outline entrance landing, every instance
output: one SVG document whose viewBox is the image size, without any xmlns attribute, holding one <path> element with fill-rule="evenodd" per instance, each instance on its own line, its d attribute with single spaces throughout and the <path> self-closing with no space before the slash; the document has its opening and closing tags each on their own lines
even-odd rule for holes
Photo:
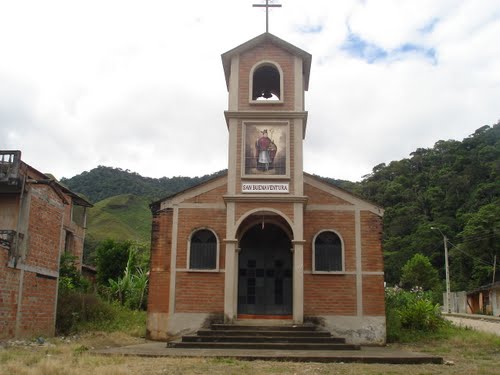
<svg viewBox="0 0 500 375">
<path fill-rule="evenodd" d="M 180 340 L 172 341 L 167 344 L 163 342 L 148 342 L 143 344 L 92 351 L 96 354 L 153 357 L 207 357 L 230 358 L 242 360 L 257 360 L 311 362 L 342 362 L 404 364 L 443 363 L 443 358 L 422 353 L 406 352 L 386 347 L 362 347 L 358 345 L 346 344 L 343 338 L 332 337 L 329 332 L 309 324 L 298 325 L 280 324 L 271 326 L 267 325 L 244 325 L 240 324 L 235 325 L 229 324 L 213 324 L 210 329 L 199 329 L 195 335 L 184 335 Z"/>
<path fill-rule="evenodd" d="M 166 348 L 165 342 L 147 342 L 143 344 L 98 350 L 93 351 L 94 354 L 105 355 L 154 357 L 194 357 L 229 358 L 241 360 L 259 360 L 305 362 L 321 362 L 326 363 L 333 362 L 356 363 L 401 364 L 422 364 L 426 363 L 437 364 L 443 364 L 443 358 L 423 353 L 403 351 L 387 347 L 363 347 L 359 350 L 287 350 L 241 349 L 198 349 L 176 348 Z"/>
</svg>

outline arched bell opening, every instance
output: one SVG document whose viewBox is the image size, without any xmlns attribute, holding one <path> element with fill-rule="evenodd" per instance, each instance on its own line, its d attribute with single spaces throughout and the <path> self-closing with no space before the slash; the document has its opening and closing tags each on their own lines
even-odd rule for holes
<svg viewBox="0 0 500 375">
<path fill-rule="evenodd" d="M 253 70 L 253 73 L 251 78 L 252 82 L 252 100 L 271 100 L 278 101 L 282 100 L 282 77 L 278 68 L 274 64 L 268 63 L 264 63 Z"/>
</svg>

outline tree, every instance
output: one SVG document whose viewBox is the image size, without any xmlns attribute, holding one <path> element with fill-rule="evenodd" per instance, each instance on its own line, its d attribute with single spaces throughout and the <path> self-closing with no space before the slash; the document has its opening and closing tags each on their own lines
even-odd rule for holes
<svg viewBox="0 0 500 375">
<path fill-rule="evenodd" d="M 105 286 L 109 285 L 109 279 L 117 279 L 122 276 L 129 260 L 130 249 L 133 245 L 133 241 L 117 241 L 110 239 L 101 242 L 96 250 L 96 257 L 97 279 L 98 283 Z M 134 260 L 132 260 L 132 264 L 134 264 Z"/>
<path fill-rule="evenodd" d="M 475 288 L 492 282 L 493 266 L 495 258 L 500 262 L 500 242 L 498 238 L 500 234 L 500 198 L 494 202 L 483 206 L 477 212 L 466 215 L 464 219 L 466 223 L 463 230 L 460 234 L 462 242 L 453 254 L 461 258 L 465 257 L 469 258 L 468 261 L 472 266 L 465 270 L 466 274 L 464 278 L 468 281 L 468 285 L 464 286 L 469 289 Z"/>
<path fill-rule="evenodd" d="M 438 272 L 432 265 L 427 257 L 419 253 L 417 253 L 403 266 L 401 280 L 402 288 L 409 289 L 417 286 L 423 288 L 423 290 L 432 290 L 438 285 L 439 281 Z"/>
</svg>

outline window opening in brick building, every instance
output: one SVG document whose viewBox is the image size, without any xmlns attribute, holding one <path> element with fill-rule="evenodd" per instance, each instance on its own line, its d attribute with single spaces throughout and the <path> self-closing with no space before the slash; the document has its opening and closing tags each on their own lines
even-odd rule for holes
<svg viewBox="0 0 500 375">
<path fill-rule="evenodd" d="M 65 253 L 73 254 L 74 244 L 74 236 L 72 232 L 68 231 L 66 231 L 65 236 L 65 240 L 64 249 Z"/>
<path fill-rule="evenodd" d="M 71 218 L 72 216 L 72 221 L 81 227 L 84 227 L 85 225 L 86 211 L 86 207 L 74 204 L 74 202 L 73 201 L 72 208 L 72 213 Z"/>
<path fill-rule="evenodd" d="M 342 243 L 340 237 L 335 232 L 329 231 L 324 231 L 317 236 L 314 242 L 315 271 L 322 271 L 326 272 L 337 271 L 343 271 L 343 258 Z"/>
<path fill-rule="evenodd" d="M 190 243 L 190 269 L 197 269 L 204 270 L 215 269 L 217 266 L 217 239 L 212 231 L 205 229 L 196 231 L 192 236 Z"/>
<path fill-rule="evenodd" d="M 276 67 L 270 64 L 266 64 L 261 66 L 256 69 L 253 74 L 252 89 L 252 100 L 271 100 L 279 101 L 281 98 L 281 78 L 280 73 Z"/>
</svg>

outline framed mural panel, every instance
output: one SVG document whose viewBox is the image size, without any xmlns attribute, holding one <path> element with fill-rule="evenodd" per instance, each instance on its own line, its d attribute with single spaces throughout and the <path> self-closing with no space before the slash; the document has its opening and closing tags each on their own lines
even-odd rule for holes
<svg viewBox="0 0 500 375">
<path fill-rule="evenodd" d="M 289 148 L 289 122 L 267 122 L 243 122 L 244 136 L 242 166 L 242 177 L 250 178 L 254 177 L 261 178 L 272 178 L 289 177 L 289 157 L 290 153 Z"/>
</svg>

